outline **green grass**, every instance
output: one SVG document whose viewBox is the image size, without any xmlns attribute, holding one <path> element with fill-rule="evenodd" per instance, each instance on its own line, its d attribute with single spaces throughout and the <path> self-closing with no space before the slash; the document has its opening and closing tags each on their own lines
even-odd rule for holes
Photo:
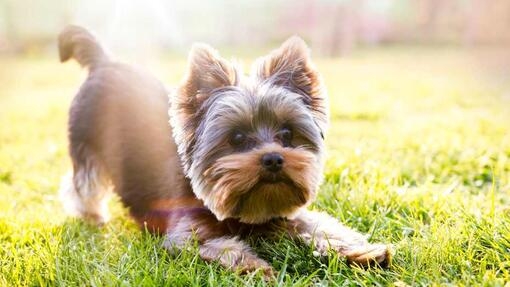
<svg viewBox="0 0 510 287">
<path fill-rule="evenodd" d="M 380 286 L 393 285 L 473 285 L 504 286 L 510 279 L 510 80 L 484 72 L 465 51 L 392 48 L 387 50 L 359 52 L 347 58 L 317 61 L 329 90 L 332 120 L 327 140 L 329 150 L 325 182 L 313 208 L 329 212 L 350 226 L 370 235 L 370 240 L 393 243 L 396 251 L 392 267 L 388 270 L 352 268 L 334 255 L 324 258 L 313 257 L 311 247 L 283 239 L 277 243 L 259 242 L 256 250 L 279 271 L 278 285 Z M 265 285 L 259 275 L 240 276 L 200 260 L 195 248 L 173 256 L 161 249 L 162 239 L 139 231 L 118 202 L 112 202 L 113 220 L 102 229 L 65 216 L 56 195 L 61 177 L 70 167 L 67 151 L 66 128 L 67 110 L 72 97 L 85 74 L 76 64 L 59 65 L 56 58 L 15 58 L 1 57 L 0 73 L 0 285 L 74 285 L 112 286 Z M 176 84 L 184 72 L 184 58 L 151 63 L 149 67 L 168 84 Z"/>
</svg>

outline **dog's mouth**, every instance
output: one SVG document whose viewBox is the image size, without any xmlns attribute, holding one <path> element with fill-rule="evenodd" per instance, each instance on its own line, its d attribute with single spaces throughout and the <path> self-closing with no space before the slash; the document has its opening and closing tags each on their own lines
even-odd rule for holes
<svg viewBox="0 0 510 287">
<path fill-rule="evenodd" d="M 277 180 L 261 180 L 250 189 L 249 192 L 258 192 L 256 191 L 263 187 L 270 188 L 274 190 L 274 192 L 278 192 L 278 190 L 285 187 L 286 188 L 292 190 L 300 190 L 300 189 L 292 180 L 288 179 L 281 179 Z"/>
<path fill-rule="evenodd" d="M 232 211 L 231 216 L 238 218 L 241 222 L 248 223 L 262 223 L 272 218 L 281 217 L 285 217 L 301 206 L 306 205 L 308 198 L 308 192 L 297 184 L 289 177 L 283 173 L 279 174 L 268 174 L 260 175 L 259 179 L 249 190 L 239 197 L 234 209 Z"/>
<path fill-rule="evenodd" d="M 259 180 L 255 185 L 250 188 L 248 193 L 246 193 L 246 197 L 251 193 L 256 193 L 263 189 L 263 190 L 270 191 L 271 189 L 271 193 L 279 193 L 283 189 L 291 192 L 293 196 L 297 196 L 299 199 L 298 201 L 303 204 L 307 201 L 303 193 L 303 187 L 301 187 L 292 180 L 289 176 L 282 172 L 278 173 L 264 174 L 260 175 Z"/>
<path fill-rule="evenodd" d="M 292 181 L 288 176 L 281 172 L 277 172 L 279 173 L 264 173 L 260 175 L 260 178 L 259 183 L 267 184 L 286 183 L 292 184 Z"/>
</svg>

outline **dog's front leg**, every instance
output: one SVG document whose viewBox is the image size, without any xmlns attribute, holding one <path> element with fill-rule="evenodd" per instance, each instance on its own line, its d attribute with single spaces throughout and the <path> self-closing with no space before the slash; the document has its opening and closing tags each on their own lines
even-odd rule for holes
<svg viewBox="0 0 510 287">
<path fill-rule="evenodd" d="M 213 238 L 205 241 L 199 246 L 200 255 L 204 260 L 211 261 L 218 261 L 221 265 L 241 273 L 247 273 L 262 270 L 265 276 L 272 276 L 274 273 L 273 268 L 265 261 L 257 256 L 246 243 L 235 237 L 224 236 L 224 237 Z"/>
<path fill-rule="evenodd" d="M 257 256 L 248 245 L 237 236 L 230 234 L 225 223 L 219 222 L 211 215 L 205 215 L 203 216 L 184 216 L 179 219 L 177 223 L 168 229 L 166 234 L 165 245 L 170 251 L 181 250 L 187 247 L 192 240 L 197 240 L 199 245 L 198 247 L 201 258 L 209 262 L 214 261 L 228 269 L 242 273 L 248 273 L 261 270 L 266 278 L 272 278 L 274 275 L 274 271 L 270 264 Z"/>
<path fill-rule="evenodd" d="M 368 242 L 365 236 L 343 225 L 336 219 L 325 213 L 303 210 L 294 219 L 289 221 L 291 235 L 298 236 L 304 240 L 307 244 L 313 244 L 316 249 L 320 254 L 325 255 L 330 249 L 346 257 L 349 262 L 364 266 L 376 263 L 384 267 L 389 265 L 391 258 L 391 246 L 383 244 L 372 244 Z"/>
</svg>

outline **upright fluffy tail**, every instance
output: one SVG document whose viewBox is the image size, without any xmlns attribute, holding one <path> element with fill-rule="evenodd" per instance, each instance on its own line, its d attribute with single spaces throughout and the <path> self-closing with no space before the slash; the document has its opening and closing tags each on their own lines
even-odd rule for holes
<svg viewBox="0 0 510 287">
<path fill-rule="evenodd" d="M 103 49 L 96 39 L 89 31 L 82 27 L 73 25 L 69 25 L 59 34 L 58 41 L 60 61 L 64 62 L 73 57 L 82 67 L 94 68 L 98 64 L 108 59 L 108 58 Z"/>
</svg>

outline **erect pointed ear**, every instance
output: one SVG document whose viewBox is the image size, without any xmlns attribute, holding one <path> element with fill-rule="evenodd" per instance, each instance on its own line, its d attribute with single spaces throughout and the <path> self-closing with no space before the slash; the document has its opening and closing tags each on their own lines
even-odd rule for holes
<svg viewBox="0 0 510 287">
<path fill-rule="evenodd" d="M 188 70 L 183 82 L 180 86 L 177 95 L 179 103 L 188 103 L 188 112 L 195 112 L 212 91 L 219 88 L 236 85 L 238 78 L 236 71 L 231 63 L 221 57 L 215 49 L 205 44 L 194 44 L 191 49 L 188 59 Z"/>
<path fill-rule="evenodd" d="M 178 145 L 178 150 L 186 172 L 192 161 L 191 156 L 196 140 L 196 135 L 197 129 L 205 113 L 204 103 L 211 95 L 215 90 L 236 85 L 238 81 L 238 76 L 236 70 L 232 64 L 219 56 L 218 52 L 211 47 L 205 44 L 194 44 L 189 54 L 187 72 L 183 82 L 173 93 L 170 106 L 170 114 L 174 137 L 175 140 Z"/>
<path fill-rule="evenodd" d="M 327 124 L 327 102 L 326 93 L 320 76 L 310 58 L 310 50 L 304 41 L 296 35 L 287 40 L 277 49 L 273 51 L 268 55 L 257 60 L 254 66 L 254 72 L 256 77 L 261 81 L 268 82 L 273 85 L 281 86 L 301 95 L 304 103 L 311 109 L 317 123 L 323 132 Z"/>
</svg>

